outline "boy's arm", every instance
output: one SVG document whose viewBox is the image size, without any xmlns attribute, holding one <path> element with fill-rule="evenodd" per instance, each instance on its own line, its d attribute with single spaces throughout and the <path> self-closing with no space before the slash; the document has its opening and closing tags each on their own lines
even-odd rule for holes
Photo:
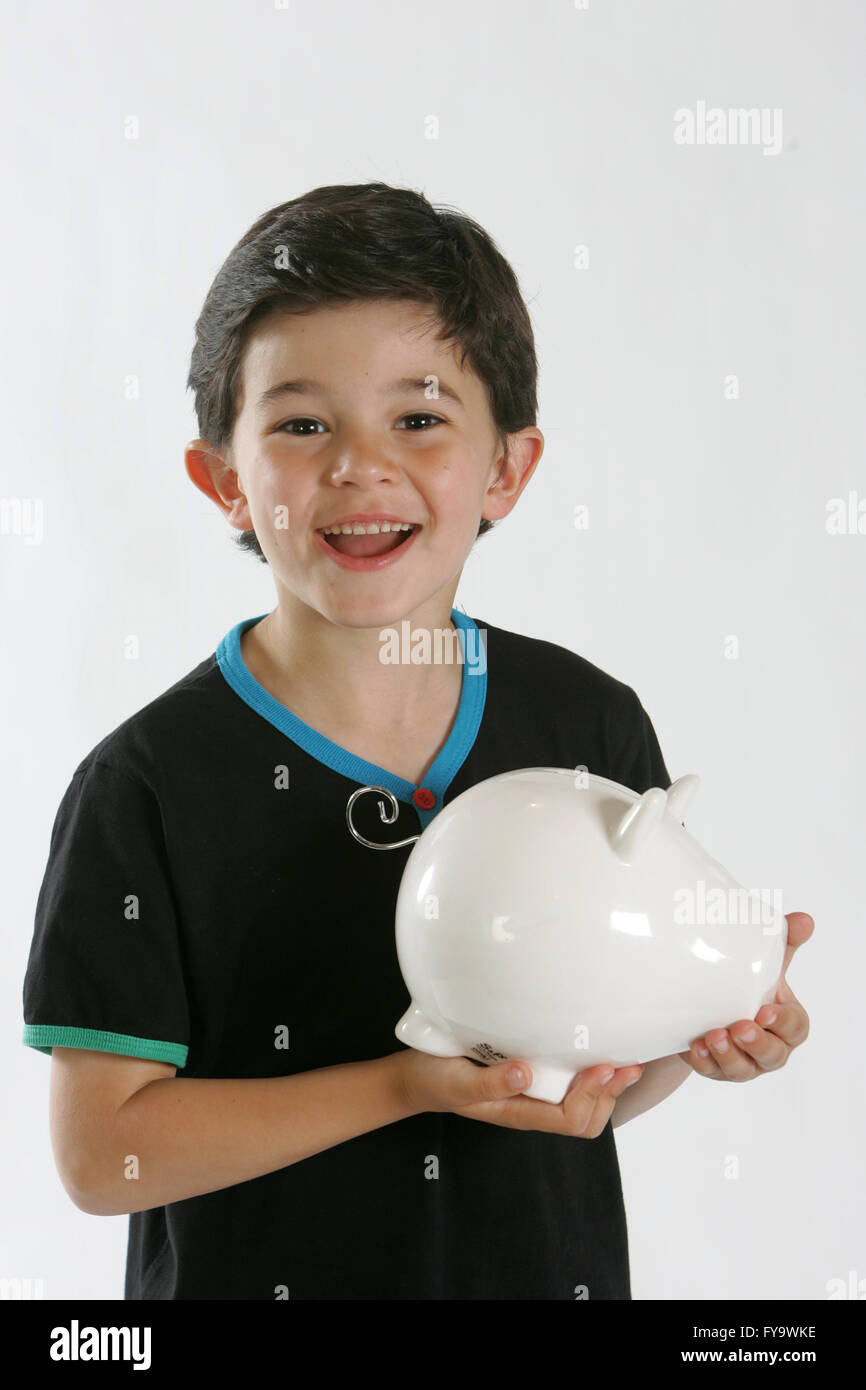
<svg viewBox="0 0 866 1390">
<path fill-rule="evenodd" d="M 181 1078 L 169 1075 L 169 1065 L 81 1049 L 55 1047 L 52 1056 L 52 1136 L 58 1169 L 68 1194 L 79 1208 L 93 1215 L 118 1215 L 140 1211 L 208 1193 L 270 1173 L 340 1143 L 413 1114 L 396 1069 L 400 1053 L 281 1077 L 242 1079 Z"/>
<path fill-rule="evenodd" d="M 613 1128 L 618 1127 L 655 1106 L 670 1095 L 693 1073 L 693 1069 L 675 1053 L 646 1063 L 639 1081 L 627 1089 L 616 1101 L 610 1121 Z"/>
</svg>

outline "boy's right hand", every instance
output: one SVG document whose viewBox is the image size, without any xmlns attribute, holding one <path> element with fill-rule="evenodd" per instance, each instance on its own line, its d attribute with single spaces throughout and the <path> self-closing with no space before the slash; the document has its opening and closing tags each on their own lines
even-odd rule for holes
<svg viewBox="0 0 866 1390">
<path fill-rule="evenodd" d="M 586 1070 L 573 1081 L 561 1103 L 553 1104 L 520 1094 L 533 1082 L 531 1068 L 527 1062 L 514 1060 L 494 1065 L 479 1065 L 466 1058 L 441 1058 L 410 1047 L 399 1055 L 398 1071 L 405 1097 L 414 1114 L 429 1111 L 457 1113 L 466 1117 L 521 1130 L 536 1130 L 587 1138 L 598 1138 L 607 1123 L 620 1094 L 643 1074 L 643 1065 L 633 1065 L 615 1070 L 612 1079 L 605 1084 L 602 1079 L 610 1065 L 600 1064 Z M 508 1072 L 518 1065 L 524 1078 L 517 1086 L 510 1082 Z"/>
</svg>

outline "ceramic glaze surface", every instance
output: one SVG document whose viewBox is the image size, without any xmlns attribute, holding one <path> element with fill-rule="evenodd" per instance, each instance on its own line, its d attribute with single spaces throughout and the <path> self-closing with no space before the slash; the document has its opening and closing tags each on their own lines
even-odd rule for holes
<svg viewBox="0 0 866 1390">
<path fill-rule="evenodd" d="M 653 787 L 641 796 L 613 781 L 568 769 L 532 768 L 503 774 L 475 785 L 443 808 L 414 843 L 401 880 L 396 909 L 396 943 L 399 962 L 412 1002 L 394 1031 L 405 1044 L 441 1056 L 464 1055 L 490 1063 L 520 1057 L 533 1067 L 529 1096 L 559 1104 L 577 1073 L 604 1061 L 620 1067 L 679 1052 L 708 1030 L 751 1016 L 775 995 L 788 933 L 784 917 L 738 884 L 685 829 L 681 819 L 700 779 L 688 774 L 666 791 Z"/>
</svg>

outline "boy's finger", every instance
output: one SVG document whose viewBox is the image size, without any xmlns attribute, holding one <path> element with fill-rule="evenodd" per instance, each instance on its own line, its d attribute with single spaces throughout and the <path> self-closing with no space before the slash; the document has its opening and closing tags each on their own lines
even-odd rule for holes
<svg viewBox="0 0 866 1390">
<path fill-rule="evenodd" d="M 642 1067 L 616 1069 L 610 1077 L 611 1067 L 601 1065 L 586 1071 L 576 1078 L 563 1101 L 563 1108 L 571 1123 L 576 1126 L 575 1133 L 581 1133 L 590 1126 L 596 1106 L 602 1099 L 611 1101 L 610 1110 L 618 1096 L 642 1074 Z"/>
<path fill-rule="evenodd" d="M 591 1095 L 585 1095 L 582 1103 L 575 1103 L 565 1108 L 569 1119 L 569 1132 L 577 1137 L 594 1138 L 600 1134 L 614 1109 L 617 1097 L 608 1090 L 602 1090 L 601 1096 L 594 1100 Z"/>
<path fill-rule="evenodd" d="M 598 1066 L 588 1069 L 574 1078 L 569 1089 L 569 1095 L 573 1089 L 582 1089 L 587 1093 L 598 1098 L 602 1093 L 618 1095 L 628 1086 L 641 1077 L 644 1069 L 642 1064 L 635 1064 L 631 1066 L 616 1069 L 610 1064 L 599 1064 Z"/>
</svg>

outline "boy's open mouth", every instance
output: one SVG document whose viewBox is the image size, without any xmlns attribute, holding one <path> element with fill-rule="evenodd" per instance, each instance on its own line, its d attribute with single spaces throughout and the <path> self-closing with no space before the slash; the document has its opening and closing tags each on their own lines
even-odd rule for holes
<svg viewBox="0 0 866 1390">
<path fill-rule="evenodd" d="M 345 556 L 357 558 L 365 558 L 378 556 L 397 549 L 407 541 L 419 527 L 411 524 L 407 530 L 380 531 L 376 534 L 370 533 L 366 534 L 322 533 L 324 541 Z"/>
</svg>

